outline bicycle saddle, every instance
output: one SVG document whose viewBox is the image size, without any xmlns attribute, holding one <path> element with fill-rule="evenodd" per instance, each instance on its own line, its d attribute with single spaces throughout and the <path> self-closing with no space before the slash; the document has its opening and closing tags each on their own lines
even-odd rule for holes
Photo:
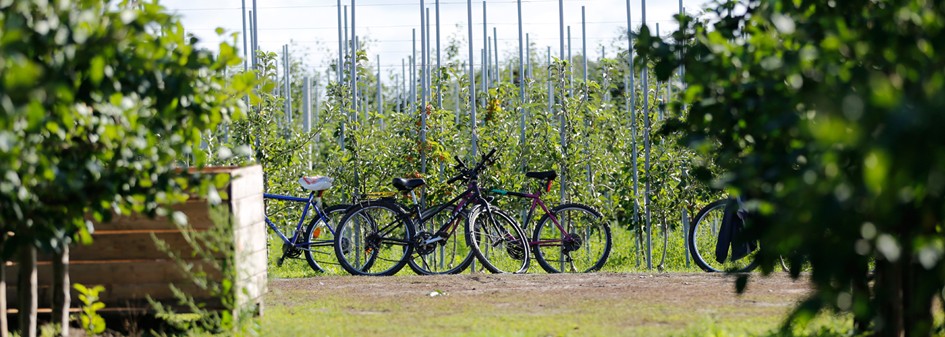
<svg viewBox="0 0 945 337">
<path fill-rule="evenodd" d="M 334 179 L 329 177 L 323 176 L 302 176 L 298 181 L 302 188 L 312 191 L 320 191 L 330 189 L 332 185 Z"/>
<path fill-rule="evenodd" d="M 424 179 L 420 178 L 413 179 L 395 178 L 393 180 L 393 186 L 401 191 L 410 191 L 416 188 L 424 185 L 425 183 Z"/>
<path fill-rule="evenodd" d="M 533 172 L 528 172 L 524 175 L 529 178 L 542 179 L 554 179 L 558 176 L 554 170 L 549 170 L 551 171 Z"/>
</svg>

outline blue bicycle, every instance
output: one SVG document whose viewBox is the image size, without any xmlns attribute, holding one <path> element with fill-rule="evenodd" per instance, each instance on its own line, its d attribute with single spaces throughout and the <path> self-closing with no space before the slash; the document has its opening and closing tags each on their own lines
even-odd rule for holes
<svg viewBox="0 0 945 337">
<path fill-rule="evenodd" d="M 299 183 L 303 189 L 310 191 L 307 198 L 284 195 L 264 193 L 267 206 L 266 222 L 269 227 L 282 241 L 282 254 L 277 261 L 277 266 L 282 266 L 286 259 L 297 259 L 304 254 L 305 258 L 312 269 L 320 273 L 325 271 L 324 264 L 337 264 L 334 248 L 334 236 L 336 223 L 344 214 L 349 205 L 343 204 L 325 207 L 322 202 L 322 196 L 331 186 L 333 178 L 317 176 L 315 177 L 303 177 L 299 179 Z M 304 203 L 301 215 L 290 236 L 286 235 L 269 217 L 269 204 L 271 200 L 275 200 L 292 203 Z M 311 211 L 312 217 L 303 231 L 303 226 Z M 291 205 L 284 208 L 287 208 L 298 205 Z M 285 225 L 285 229 L 292 228 Z"/>
</svg>

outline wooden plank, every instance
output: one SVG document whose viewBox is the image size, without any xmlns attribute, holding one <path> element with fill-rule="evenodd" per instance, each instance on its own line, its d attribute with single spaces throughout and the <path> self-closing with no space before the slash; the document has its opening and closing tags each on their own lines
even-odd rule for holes
<svg viewBox="0 0 945 337">
<path fill-rule="evenodd" d="M 190 258 L 194 251 L 180 232 L 124 231 L 102 233 L 97 231 L 93 236 L 93 243 L 87 246 L 83 245 L 74 245 L 70 253 L 70 260 L 74 263 L 84 261 L 135 260 L 165 260 L 170 259 L 165 252 L 159 250 L 152 238 L 152 233 L 159 239 L 167 243 L 174 251 L 179 256 Z"/>
<path fill-rule="evenodd" d="M 190 276 L 182 272 L 174 262 L 163 260 L 128 260 L 124 261 L 102 261 L 74 262 L 70 264 L 70 278 L 73 283 L 79 283 L 87 285 L 101 284 L 106 285 L 129 284 L 144 283 L 166 283 L 190 280 Z M 38 284 L 43 285 L 52 284 L 52 269 L 50 264 L 38 264 Z M 219 273 L 212 267 L 200 261 L 188 261 L 198 266 L 202 266 L 211 276 L 219 278 Z M 7 275 L 16 275 L 19 266 L 11 265 L 7 267 Z M 9 278 L 7 282 L 8 286 L 15 286 L 17 282 L 16 278 Z"/>
<path fill-rule="evenodd" d="M 111 222 L 103 223 L 94 223 L 95 230 L 140 230 L 149 229 L 154 230 L 177 229 L 178 227 L 167 217 L 157 217 L 153 219 L 141 214 L 134 214 L 114 217 Z M 188 216 L 188 222 L 194 229 L 208 229 L 212 224 L 208 210 L 208 203 L 204 200 L 190 200 L 183 203 L 172 206 L 173 210 L 182 212 Z"/>
<path fill-rule="evenodd" d="M 150 307 L 147 301 L 148 297 L 166 304 L 177 304 L 177 300 L 174 296 L 169 282 L 155 283 L 114 284 L 106 285 L 106 289 L 100 295 L 100 301 L 106 304 L 106 307 Z M 203 302 L 213 305 L 218 305 L 220 301 L 212 297 L 204 290 L 192 283 L 178 282 L 173 284 L 199 302 Z M 50 286 L 43 286 L 38 288 L 38 301 L 40 307 L 50 307 L 52 302 L 52 291 Z M 16 307 L 16 288 L 7 286 L 7 293 L 8 303 L 8 307 Z M 78 305 L 78 291 L 72 290 L 73 306 Z"/>
</svg>

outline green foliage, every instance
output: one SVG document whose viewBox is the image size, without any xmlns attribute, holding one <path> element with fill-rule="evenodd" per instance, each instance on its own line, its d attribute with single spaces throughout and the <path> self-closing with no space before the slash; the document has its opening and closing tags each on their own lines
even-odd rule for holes
<svg viewBox="0 0 945 337">
<path fill-rule="evenodd" d="M 788 256 L 793 276 L 797 276 L 803 261 L 809 261 L 817 291 L 791 316 L 802 322 L 822 310 L 853 312 L 858 330 L 870 329 L 881 335 L 927 336 L 932 330 L 932 301 L 942 297 L 945 275 L 943 233 L 945 178 L 945 135 L 937 129 L 944 121 L 945 75 L 933 70 L 945 68 L 945 59 L 937 51 L 943 47 L 945 8 L 941 3 L 916 0 L 856 1 L 791 1 L 717 1 L 709 6 L 707 22 L 680 15 L 681 29 L 673 34 L 674 43 L 656 40 L 644 26 L 639 35 L 638 52 L 653 63 L 657 76 L 667 79 L 678 66 L 685 66 L 685 80 L 689 85 L 675 110 L 688 105 L 689 113 L 666 127 L 668 131 L 683 131 L 680 141 L 715 162 L 725 174 L 715 176 L 714 184 L 746 199 L 755 216 L 748 228 L 746 239 L 760 239 L 762 270 L 772 272 L 780 256 Z M 870 287 L 868 278 L 875 266 L 875 283 Z"/>
<path fill-rule="evenodd" d="M 99 294 L 105 290 L 104 286 L 98 285 L 90 288 L 76 282 L 73 287 L 78 293 L 78 297 L 80 304 L 79 323 L 88 335 L 92 336 L 100 334 L 104 332 L 106 328 L 106 324 L 103 317 L 97 313 L 106 305 L 100 301 Z"/>
<path fill-rule="evenodd" d="M 201 142 L 201 133 L 240 115 L 241 107 L 239 99 L 254 81 L 252 74 L 239 74 L 231 81 L 223 76 L 223 69 L 241 63 L 230 43 L 221 43 L 219 56 L 195 47 L 197 40 L 186 36 L 178 18 L 151 2 L 133 8 L 96 0 L 70 1 L 0 1 L 0 106 L 0 224 L 19 227 L 3 255 L 7 258 L 15 245 L 32 243 L 47 250 L 57 250 L 73 238 L 88 244 L 92 228 L 85 216 L 107 222 L 114 212 L 160 214 L 159 205 L 181 198 L 177 192 L 186 182 L 176 178 L 176 172 L 189 157 L 198 165 L 206 163 L 192 150 Z"/>
</svg>

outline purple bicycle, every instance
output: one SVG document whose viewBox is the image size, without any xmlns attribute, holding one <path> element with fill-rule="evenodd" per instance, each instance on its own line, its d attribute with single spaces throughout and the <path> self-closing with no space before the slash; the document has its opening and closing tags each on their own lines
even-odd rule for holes
<svg viewBox="0 0 945 337">
<path fill-rule="evenodd" d="M 540 206 L 544 214 L 538 221 L 529 244 L 538 263 L 547 273 L 562 273 L 591 272 L 599 270 L 608 259 L 612 244 L 610 228 L 598 211 L 587 205 L 576 203 L 568 203 L 549 209 L 541 199 L 542 194 L 550 191 L 553 182 L 557 175 L 555 171 L 546 171 L 542 172 L 527 172 L 526 177 L 539 180 L 543 184 L 533 194 L 514 192 L 498 189 L 491 189 L 492 193 L 530 199 L 532 203 L 524 220 L 522 228 L 526 230 L 537 207 Z"/>
</svg>

